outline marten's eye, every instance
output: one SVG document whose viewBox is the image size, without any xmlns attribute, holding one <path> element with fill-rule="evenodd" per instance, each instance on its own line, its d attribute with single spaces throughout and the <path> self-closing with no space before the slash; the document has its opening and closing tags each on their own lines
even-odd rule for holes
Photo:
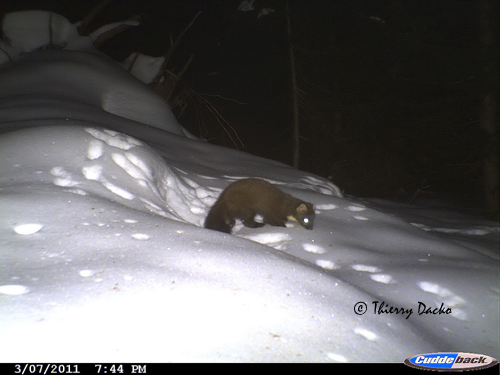
<svg viewBox="0 0 500 375">
<path fill-rule="evenodd" d="M 306 224 L 309 223 L 309 219 L 307 218 L 303 218 L 303 222 Z"/>
</svg>

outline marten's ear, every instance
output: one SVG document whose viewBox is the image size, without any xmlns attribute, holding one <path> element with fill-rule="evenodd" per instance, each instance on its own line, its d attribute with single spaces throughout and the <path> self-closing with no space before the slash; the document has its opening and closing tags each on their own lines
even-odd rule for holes
<svg viewBox="0 0 500 375">
<path fill-rule="evenodd" d="M 296 210 L 299 213 L 306 213 L 308 211 L 307 206 L 303 203 L 299 205 Z"/>
</svg>

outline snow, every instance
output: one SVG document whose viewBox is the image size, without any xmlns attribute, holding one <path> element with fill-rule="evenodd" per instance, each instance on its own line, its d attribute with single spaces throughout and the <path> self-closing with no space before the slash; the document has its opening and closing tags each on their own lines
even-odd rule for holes
<svg viewBox="0 0 500 375">
<path fill-rule="evenodd" d="M 145 83 L 151 83 L 155 79 L 158 72 L 165 60 L 165 57 L 154 57 L 148 56 L 141 54 L 132 54 L 126 59 L 119 64 L 128 71 L 135 77 Z"/>
<path fill-rule="evenodd" d="M 93 50 L 92 41 L 88 38 L 79 35 L 75 26 L 73 25 L 64 17 L 55 13 L 37 10 L 16 12 L 7 14 L 2 21 L 3 37 L 4 42 L 6 42 L 8 50 L 12 49 L 19 52 L 30 52 L 34 50 L 45 46 L 52 45 L 62 48 L 74 50 Z"/>
<path fill-rule="evenodd" d="M 155 362 L 181 361 L 324 362 L 398 362 L 420 353 L 457 351 L 479 353 L 499 358 L 499 225 L 444 209 L 343 196 L 334 184 L 317 176 L 235 150 L 218 147 L 197 139 L 184 130 L 163 100 L 111 60 L 95 52 L 81 52 L 62 49 L 14 55 L 15 59 L 0 66 L 0 361 L 5 362 Z M 266 226 L 256 229 L 236 225 L 234 236 L 204 229 L 202 221 L 224 187 L 231 182 L 246 177 L 261 177 L 280 186 L 283 190 L 316 205 L 315 230 L 309 231 L 292 222 L 286 228 Z M 444 304 L 451 314 L 419 313 L 420 302 L 433 311 Z M 412 315 L 383 312 L 390 309 L 412 309 Z M 4 40 L 2 48 L 14 51 L 17 43 Z M 388 307 L 379 312 L 374 308 L 382 302 Z"/>
</svg>

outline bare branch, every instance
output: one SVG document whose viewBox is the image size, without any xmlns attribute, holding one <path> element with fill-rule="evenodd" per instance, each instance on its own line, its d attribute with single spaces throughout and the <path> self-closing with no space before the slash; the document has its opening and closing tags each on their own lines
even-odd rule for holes
<svg viewBox="0 0 500 375">
<path fill-rule="evenodd" d="M 165 101 L 169 102 L 178 83 L 182 76 L 186 71 L 190 64 L 192 63 L 194 55 L 191 55 L 189 59 L 186 63 L 182 70 L 178 73 L 180 74 L 175 74 L 169 71 L 167 71 L 170 75 L 174 77 L 174 81 L 171 84 L 171 86 L 166 96 Z M 167 82 L 167 80 L 164 80 L 165 85 Z"/>
<path fill-rule="evenodd" d="M 194 23 L 197 18 L 201 13 L 201 11 L 199 11 L 193 18 L 192 20 L 181 33 L 177 38 L 171 47 L 167 52 L 165 56 L 165 64 L 167 64 L 171 56 L 177 47 L 179 45 L 180 41 L 189 29 Z"/>
<path fill-rule="evenodd" d="M 9 61 L 13 61 L 12 57 L 9 55 L 9 53 L 2 48 L 0 46 L 0 51 L 4 52 L 7 56 L 9 59 Z"/>
<path fill-rule="evenodd" d="M 171 41 L 171 46 L 164 56 L 166 58 L 165 59 L 160 69 L 158 74 L 154 79 L 152 83 L 154 84 L 158 83 L 163 75 L 163 72 L 166 71 L 166 68 L 169 60 L 178 45 L 179 45 L 180 41 L 187 31 L 193 24 L 197 18 L 201 13 L 201 11 L 199 11 L 194 17 L 192 20 L 181 33 L 175 41 L 174 43 L 171 35 L 170 37 Z"/>
<path fill-rule="evenodd" d="M 93 42 L 94 46 L 94 47 L 98 48 L 100 46 L 105 42 L 110 39 L 131 27 L 131 25 L 130 25 L 123 24 L 115 28 L 111 29 L 106 32 L 102 34 Z M 140 15 L 136 15 L 132 17 L 127 20 L 136 21 L 140 21 L 141 19 Z"/>
<path fill-rule="evenodd" d="M 127 70 L 127 72 L 131 72 L 137 60 L 140 55 L 140 53 L 138 52 L 136 52 Z"/>
</svg>

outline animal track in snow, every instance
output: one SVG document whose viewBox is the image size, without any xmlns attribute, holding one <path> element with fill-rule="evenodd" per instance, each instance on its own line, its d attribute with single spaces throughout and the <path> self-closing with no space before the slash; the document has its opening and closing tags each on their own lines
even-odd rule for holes
<svg viewBox="0 0 500 375">
<path fill-rule="evenodd" d="M 288 234 L 284 233 L 260 233 L 258 234 L 241 236 L 252 241 L 256 242 L 272 247 L 277 250 L 285 250 L 288 242 L 292 240 L 292 239 Z"/>
<path fill-rule="evenodd" d="M 421 229 L 425 231 L 432 231 L 441 233 L 454 234 L 477 235 L 486 235 L 492 233 L 496 233 L 500 232 L 500 229 L 497 227 L 477 226 L 479 227 L 457 229 L 451 228 L 435 228 L 428 226 L 424 224 L 414 223 L 409 223 L 412 225 Z"/>
<path fill-rule="evenodd" d="M 328 181 L 321 180 L 317 178 L 311 176 L 307 176 L 301 179 L 306 182 L 312 190 L 317 191 L 325 195 L 343 197 L 342 193 L 339 188 L 332 183 Z"/>
<path fill-rule="evenodd" d="M 132 237 L 133 239 L 142 241 L 149 240 L 150 238 L 150 236 L 146 234 L 140 233 L 136 233 L 132 235 Z"/>
<path fill-rule="evenodd" d="M 380 283 L 387 284 L 393 284 L 395 283 L 392 276 L 391 276 L 387 274 L 373 274 L 369 277 L 373 280 Z"/>
<path fill-rule="evenodd" d="M 338 208 L 338 206 L 334 204 L 318 204 L 320 205 L 315 205 L 315 209 L 320 210 L 332 210 Z"/>
<path fill-rule="evenodd" d="M 79 271 L 79 275 L 83 277 L 90 277 L 94 275 L 96 271 L 90 270 L 86 269 L 88 270 L 81 270 Z"/>
<path fill-rule="evenodd" d="M 144 146 L 144 143 L 128 135 L 107 129 L 99 130 L 91 128 L 86 128 L 85 131 L 92 135 L 95 138 L 104 142 L 108 145 L 112 147 L 118 148 L 125 151 L 137 146 Z M 96 147 L 92 144 L 91 142 L 91 147 Z"/>
<path fill-rule="evenodd" d="M 326 253 L 326 251 L 323 247 L 313 244 L 306 243 L 302 245 L 303 249 L 308 252 L 318 254 L 322 254 Z"/>
<path fill-rule="evenodd" d="M 366 207 L 359 205 L 350 205 L 346 207 L 345 210 L 354 212 L 358 212 L 366 210 Z"/>
<path fill-rule="evenodd" d="M 14 227 L 14 231 L 18 234 L 24 235 L 28 235 L 33 234 L 41 230 L 43 226 L 40 224 L 21 224 L 23 225 L 18 225 Z"/>
<path fill-rule="evenodd" d="M 102 156 L 104 147 L 104 143 L 101 141 L 96 139 L 92 139 L 91 141 L 90 139 L 89 147 L 87 151 L 87 157 L 88 159 L 93 160 L 97 159 Z"/>
<path fill-rule="evenodd" d="M 364 216 L 356 215 L 357 216 L 353 216 L 353 218 L 361 221 L 365 221 L 369 220 L 368 218 Z"/>
<path fill-rule="evenodd" d="M 380 283 L 387 284 L 391 284 L 395 283 L 392 276 L 385 274 L 379 273 L 382 271 L 379 267 L 360 264 L 355 264 L 350 267 L 358 271 L 362 272 L 366 272 L 370 273 L 369 277 L 373 280 Z"/>
<path fill-rule="evenodd" d="M 361 272 L 365 272 L 374 273 L 382 271 L 377 267 L 376 266 L 372 266 L 360 264 L 353 264 L 355 265 L 351 265 L 351 268 Z"/>
<path fill-rule="evenodd" d="M 84 135 L 81 139 L 83 155 L 76 154 L 64 159 L 58 165 L 51 167 L 50 173 L 53 177 L 52 184 L 64 188 L 64 192 L 85 196 L 103 196 L 116 202 L 125 206 L 179 221 L 184 221 L 201 227 L 208 208 L 213 204 L 211 190 L 201 186 L 190 179 L 188 173 L 170 166 L 151 147 L 132 137 L 112 130 L 88 127 L 80 130 Z"/>
<path fill-rule="evenodd" d="M 315 264 L 322 268 L 329 270 L 339 269 L 339 266 L 336 266 L 334 262 L 329 260 L 319 259 L 315 261 Z"/>
<path fill-rule="evenodd" d="M 1 285 L 0 288 L 0 294 L 13 295 L 20 295 L 29 293 L 29 288 L 25 286 L 19 285 Z"/>
<path fill-rule="evenodd" d="M 128 174 L 132 177 L 137 180 L 144 186 L 146 186 L 145 182 L 153 182 L 154 178 L 152 172 L 148 167 L 146 163 L 132 153 L 128 152 L 124 152 L 123 154 L 119 153 L 112 153 L 111 156 L 112 160 L 119 166 Z"/>
<path fill-rule="evenodd" d="M 353 204 L 355 205 L 350 205 L 344 208 L 344 210 L 352 212 L 360 212 L 366 210 L 366 207 L 365 207 L 361 205 Z M 370 219 L 366 217 L 361 215 L 354 215 L 353 218 L 357 220 L 363 221 L 367 221 Z"/>
<path fill-rule="evenodd" d="M 76 186 L 80 184 L 80 182 L 76 181 L 73 180 L 71 175 L 69 172 L 65 171 L 63 167 L 53 167 L 50 171 L 50 172 L 55 178 L 53 181 L 54 185 L 64 187 L 71 187 Z"/>
<path fill-rule="evenodd" d="M 336 362 L 344 363 L 348 362 L 348 359 L 344 356 L 340 354 L 329 352 L 327 354 L 327 358 L 332 360 Z"/>
<path fill-rule="evenodd" d="M 450 315 L 457 319 L 462 320 L 467 320 L 467 315 L 460 307 L 465 305 L 466 301 L 461 297 L 455 294 L 448 289 L 442 287 L 438 284 L 430 282 L 423 281 L 417 283 L 418 287 L 425 292 L 433 294 L 441 298 L 435 301 L 436 305 L 439 306 L 441 302 L 448 307 L 452 308 L 452 312 Z"/>
<path fill-rule="evenodd" d="M 361 336 L 370 341 L 374 341 L 378 339 L 378 336 L 374 333 L 373 332 L 363 328 L 355 328 L 354 331 L 354 333 Z"/>
<path fill-rule="evenodd" d="M 206 198 L 209 194 L 205 189 L 189 179 L 186 173 L 169 167 L 164 160 L 145 144 L 134 138 L 118 132 L 105 129 L 85 128 L 86 132 L 92 135 L 93 139 L 88 142 L 87 158 L 92 164 L 82 167 L 82 174 L 86 179 L 96 181 L 112 193 L 131 202 L 137 202 L 147 211 L 169 218 L 188 222 L 201 226 L 207 210 Z M 120 170 L 126 173 L 129 179 L 120 174 Z M 138 203 L 132 203 L 135 207 Z"/>
</svg>

